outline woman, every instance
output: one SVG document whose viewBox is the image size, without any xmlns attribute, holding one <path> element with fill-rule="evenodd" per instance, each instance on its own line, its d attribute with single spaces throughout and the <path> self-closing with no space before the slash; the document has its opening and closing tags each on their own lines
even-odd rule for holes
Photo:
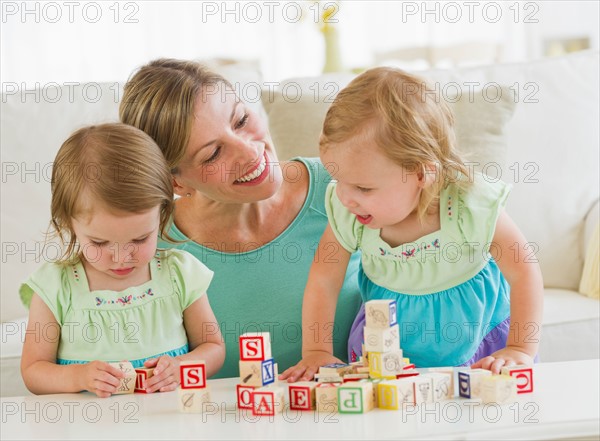
<svg viewBox="0 0 600 441">
<path fill-rule="evenodd" d="M 170 236 L 183 242 L 174 245 L 193 254 L 215 273 L 208 295 L 227 348 L 225 364 L 214 378 L 239 376 L 238 336 L 247 332 L 270 332 L 273 357 L 281 372 L 301 360 L 302 332 L 302 300 L 309 269 L 313 259 L 327 259 L 329 251 L 326 247 L 317 251 L 317 245 L 327 223 L 324 205 L 324 193 L 330 177 L 318 159 L 296 159 L 289 162 L 279 162 L 265 121 L 250 109 L 234 94 L 232 85 L 222 77 L 193 62 L 160 58 L 140 68 L 126 84 L 120 108 L 120 119 L 146 132 L 157 142 L 171 167 L 175 191 L 178 196 Z M 318 327 L 307 325 L 313 334 L 303 337 L 332 342 L 334 356 L 347 360 L 347 340 L 352 321 L 360 305 L 356 274 L 358 261 L 356 256 L 349 267 L 339 300 L 335 323 Z M 217 332 L 217 326 L 206 328 L 206 333 Z M 175 246 L 163 241 L 162 246 Z"/>
</svg>

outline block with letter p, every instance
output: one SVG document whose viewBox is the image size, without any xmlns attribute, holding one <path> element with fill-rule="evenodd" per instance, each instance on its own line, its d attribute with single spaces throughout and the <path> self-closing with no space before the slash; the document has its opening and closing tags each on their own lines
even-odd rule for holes
<svg viewBox="0 0 600 441">
<path fill-rule="evenodd" d="M 180 362 L 180 373 L 181 389 L 201 389 L 206 388 L 206 365 L 204 360 L 191 360 L 189 361 L 184 361 Z"/>
<path fill-rule="evenodd" d="M 270 334 L 267 332 L 259 332 L 255 333 L 248 333 L 242 334 L 239 338 L 240 356 L 240 360 L 245 361 L 263 361 L 271 358 L 271 353 Z"/>
</svg>

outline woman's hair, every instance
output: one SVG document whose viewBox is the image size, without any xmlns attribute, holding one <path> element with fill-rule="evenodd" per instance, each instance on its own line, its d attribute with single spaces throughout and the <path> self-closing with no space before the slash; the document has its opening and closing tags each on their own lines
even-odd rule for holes
<svg viewBox="0 0 600 441">
<path fill-rule="evenodd" d="M 194 117 L 194 106 L 201 93 L 215 93 L 218 85 L 222 84 L 232 89 L 232 85 L 224 78 L 196 62 L 172 59 L 157 59 L 143 66 L 129 79 L 124 88 L 124 93 L 119 110 L 119 115 L 122 122 L 137 127 L 152 137 L 161 149 L 173 174 L 178 172 L 177 168 L 185 153 L 189 140 Z"/>
<path fill-rule="evenodd" d="M 84 127 L 73 133 L 62 145 L 58 152 L 53 165 L 51 187 L 52 194 L 51 205 L 51 227 L 66 248 L 59 261 L 64 261 L 73 258 L 78 252 L 77 239 L 72 228 L 72 219 L 81 216 L 92 216 L 95 206 L 103 206 L 111 210 L 132 213 L 141 213 L 160 206 L 160 233 L 166 237 L 174 204 L 172 177 L 164 157 L 154 141 L 142 131 L 122 123 L 110 123 L 100 125 Z"/>
<path fill-rule="evenodd" d="M 455 150 L 455 136 L 453 128 L 454 119 L 450 110 L 437 91 L 426 84 L 425 80 L 395 68 L 387 67 L 379 67 L 368 70 L 357 77 L 337 95 L 326 115 L 320 141 L 320 149 L 323 151 L 369 130 L 373 135 L 373 141 L 391 160 L 412 172 L 431 173 L 427 166 L 435 165 L 436 176 L 432 184 L 425 188 L 421 194 L 418 209 L 418 218 L 423 219 L 429 207 L 438 200 L 440 191 L 449 181 L 456 181 L 461 174 L 469 178 L 469 171 Z M 470 179 L 462 179 L 458 182 L 467 185 Z"/>
</svg>

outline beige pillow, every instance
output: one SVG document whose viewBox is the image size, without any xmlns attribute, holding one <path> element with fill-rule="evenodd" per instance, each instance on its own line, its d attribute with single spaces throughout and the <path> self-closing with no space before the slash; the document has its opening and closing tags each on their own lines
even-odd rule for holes
<svg viewBox="0 0 600 441">
<path fill-rule="evenodd" d="M 515 103 L 512 91 L 505 87 L 491 88 L 485 93 L 479 91 L 469 95 L 468 91 L 447 99 L 456 119 L 455 125 L 458 149 L 465 153 L 465 160 L 474 163 L 476 170 L 484 170 L 493 176 L 506 161 L 506 150 L 505 126 L 514 113 Z M 287 94 L 280 91 L 263 92 L 263 105 L 268 115 L 271 134 L 280 159 L 284 160 L 296 156 L 318 156 L 318 142 L 325 115 L 335 95 L 333 91 L 339 91 L 347 82 L 347 78 L 343 78 L 344 84 L 328 82 L 321 83 L 319 87 L 302 85 L 303 89 L 300 94 L 297 87 L 287 87 Z"/>
</svg>

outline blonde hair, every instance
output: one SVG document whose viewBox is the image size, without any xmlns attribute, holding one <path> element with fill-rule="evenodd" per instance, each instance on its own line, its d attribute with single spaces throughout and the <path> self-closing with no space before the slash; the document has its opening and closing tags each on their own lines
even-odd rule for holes
<svg viewBox="0 0 600 441">
<path fill-rule="evenodd" d="M 77 239 L 72 226 L 72 219 L 82 215 L 92 215 L 94 205 L 102 204 L 111 209 L 131 213 L 139 213 L 160 206 L 160 232 L 168 237 L 167 233 L 174 205 L 172 178 L 163 155 L 157 145 L 147 134 L 133 127 L 120 123 L 110 123 L 85 127 L 74 132 L 62 145 L 57 154 L 53 165 L 51 187 L 52 194 L 51 205 L 51 230 L 67 247 L 58 261 L 63 262 L 74 258 L 78 253 Z"/>
<path fill-rule="evenodd" d="M 124 88 L 124 94 L 119 109 L 120 120 L 142 130 L 153 138 L 162 151 L 172 172 L 177 173 L 177 168 L 185 153 L 189 140 L 194 117 L 194 108 L 196 101 L 202 92 L 206 92 L 207 87 L 222 84 L 232 89 L 232 85 L 222 76 L 211 71 L 197 62 L 172 59 L 157 59 L 143 66 L 129 79 Z"/>
<path fill-rule="evenodd" d="M 320 150 L 325 151 L 335 145 L 363 133 L 368 128 L 373 135 L 373 141 L 389 158 L 399 165 L 413 171 L 429 174 L 427 166 L 433 164 L 436 169 L 436 177 L 431 185 L 427 186 L 421 194 L 417 211 L 419 219 L 423 219 L 430 207 L 439 200 L 439 193 L 449 182 L 457 180 L 462 175 L 469 177 L 469 171 L 455 150 L 454 119 L 448 106 L 434 89 L 427 85 L 425 80 L 395 68 L 387 67 L 379 67 L 368 70 L 357 77 L 337 95 L 326 115 L 320 140 Z M 458 181 L 460 185 L 468 185 L 470 179 L 462 179 Z"/>
</svg>

